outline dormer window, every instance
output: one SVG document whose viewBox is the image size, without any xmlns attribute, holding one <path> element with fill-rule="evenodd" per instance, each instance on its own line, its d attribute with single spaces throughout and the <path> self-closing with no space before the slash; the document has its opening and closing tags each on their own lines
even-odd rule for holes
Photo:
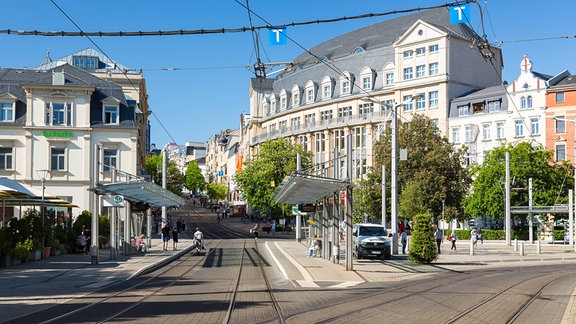
<svg viewBox="0 0 576 324">
<path fill-rule="evenodd" d="M 113 105 L 106 105 L 105 107 L 104 105 L 103 119 L 103 123 L 106 124 L 118 124 L 118 107 L 117 105 L 111 106 Z"/>
<path fill-rule="evenodd" d="M 14 122 L 14 103 L 0 103 L 0 122 Z"/>
<path fill-rule="evenodd" d="M 80 69 L 88 71 L 94 71 L 97 69 L 99 60 L 98 61 L 98 57 L 90 56 L 74 56 L 73 58 L 73 62 L 74 66 Z"/>
<path fill-rule="evenodd" d="M 365 50 L 361 47 L 357 47 L 353 50 L 352 54 L 356 54 L 363 53 Z"/>
<path fill-rule="evenodd" d="M 316 86 L 315 86 L 314 82 L 310 81 L 309 80 L 306 84 L 305 90 L 306 96 L 306 103 L 313 103 L 315 100 L 315 94 L 316 96 L 315 89 Z"/>
<path fill-rule="evenodd" d="M 300 90 L 299 86 L 295 85 L 292 87 L 291 106 L 292 107 L 296 107 L 300 105 Z"/>
<path fill-rule="evenodd" d="M 340 96 L 347 95 L 351 94 L 352 90 L 352 84 L 354 79 L 352 75 L 348 72 L 343 72 L 341 76 L 340 77 Z"/>
<path fill-rule="evenodd" d="M 368 90 L 372 90 L 374 85 L 373 79 L 375 75 L 374 71 L 371 69 L 366 67 L 364 68 L 363 68 L 360 74 L 361 86 L 362 84 L 362 89 Z"/>
<path fill-rule="evenodd" d="M 322 99 L 330 99 L 332 96 L 332 83 L 333 83 L 331 78 L 326 76 L 322 80 Z"/>
</svg>

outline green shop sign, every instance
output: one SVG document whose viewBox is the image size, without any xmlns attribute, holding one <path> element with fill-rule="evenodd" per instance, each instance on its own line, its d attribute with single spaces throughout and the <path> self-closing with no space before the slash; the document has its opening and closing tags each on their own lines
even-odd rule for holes
<svg viewBox="0 0 576 324">
<path fill-rule="evenodd" d="M 44 131 L 43 134 L 43 136 L 48 137 L 73 137 L 73 133 L 71 132 L 56 132 Z"/>
</svg>

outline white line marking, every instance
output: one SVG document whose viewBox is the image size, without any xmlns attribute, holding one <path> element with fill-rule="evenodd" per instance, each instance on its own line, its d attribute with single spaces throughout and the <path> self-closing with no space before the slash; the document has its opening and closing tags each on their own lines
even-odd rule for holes
<svg viewBox="0 0 576 324">
<path fill-rule="evenodd" d="M 575 288 L 572 293 L 569 301 L 565 310 L 563 317 L 561 321 L 562 324 L 573 323 L 576 321 L 576 288 Z"/>
<path fill-rule="evenodd" d="M 304 281 L 311 282 L 310 284 L 314 284 L 314 286 L 309 286 L 312 287 L 320 287 L 313 282 L 314 280 L 308 271 L 303 267 L 293 258 L 278 245 L 278 242 L 274 242 L 274 243 L 281 253 L 283 253 L 286 258 L 295 266 L 304 278 Z"/>
<path fill-rule="evenodd" d="M 284 268 L 274 254 L 270 248 L 268 244 L 268 241 L 266 241 L 265 244 L 268 251 L 272 257 L 274 262 L 286 280 L 289 280 L 288 276 Z"/>
</svg>

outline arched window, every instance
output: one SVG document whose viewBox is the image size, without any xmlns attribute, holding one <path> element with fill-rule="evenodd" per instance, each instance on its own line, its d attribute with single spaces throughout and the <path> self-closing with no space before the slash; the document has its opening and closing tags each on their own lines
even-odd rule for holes
<svg viewBox="0 0 576 324">
<path fill-rule="evenodd" d="M 526 107 L 526 97 L 522 96 L 520 100 L 521 100 L 521 109 L 525 109 Z"/>
<path fill-rule="evenodd" d="M 528 108 L 532 108 L 533 105 L 532 100 L 532 96 L 528 96 L 527 99 L 527 106 Z"/>
<path fill-rule="evenodd" d="M 353 50 L 352 54 L 357 54 L 365 52 L 365 50 L 361 47 L 357 47 Z"/>
</svg>

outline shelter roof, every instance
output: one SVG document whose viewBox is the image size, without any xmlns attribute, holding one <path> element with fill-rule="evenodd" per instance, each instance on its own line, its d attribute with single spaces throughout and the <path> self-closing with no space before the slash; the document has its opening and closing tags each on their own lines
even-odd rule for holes
<svg viewBox="0 0 576 324">
<path fill-rule="evenodd" d="M 127 182 L 107 184 L 100 184 L 93 188 L 92 188 L 97 194 L 102 195 L 110 194 L 113 195 L 122 195 L 125 199 L 136 202 L 145 202 L 152 206 L 160 207 L 161 206 L 170 206 L 183 205 L 186 203 L 184 199 L 168 190 L 157 185 L 151 182 L 143 181 L 138 181 L 136 182 Z"/>
<path fill-rule="evenodd" d="M 344 190 L 352 185 L 348 180 L 342 180 L 317 176 L 300 173 L 294 173 L 285 177 L 273 196 L 274 201 L 278 203 L 293 204 L 293 205 L 316 202 L 331 194 Z"/>
</svg>

